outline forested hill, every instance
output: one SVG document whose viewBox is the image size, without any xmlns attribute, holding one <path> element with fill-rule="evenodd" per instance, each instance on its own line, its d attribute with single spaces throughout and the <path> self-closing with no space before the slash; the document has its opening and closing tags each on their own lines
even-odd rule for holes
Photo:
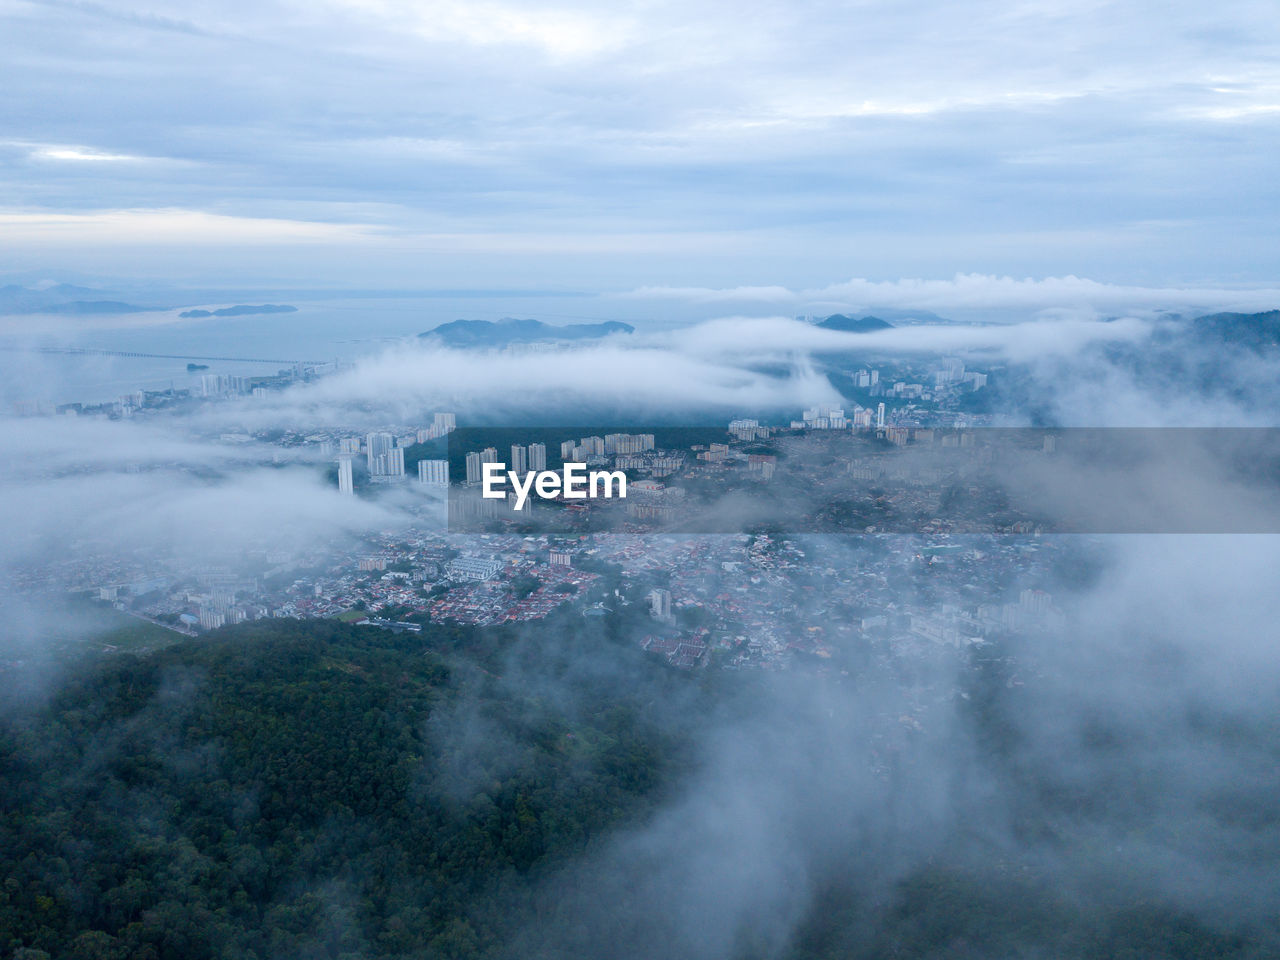
<svg viewBox="0 0 1280 960">
<path fill-rule="evenodd" d="M 727 709 L 760 710 L 760 678 L 715 682 L 681 673 L 624 642 L 625 623 L 565 611 L 525 628 L 426 628 L 420 636 L 324 621 L 274 620 L 230 627 L 144 655 L 109 654 L 73 667 L 37 705 L 0 713 L 0 958 L 114 960 L 460 958 L 645 960 L 679 954 L 661 946 L 669 917 L 643 898 L 632 859 L 604 856 L 619 835 L 662 821 L 706 774 L 693 741 Z M 999 842 L 974 859 L 938 848 L 928 862 L 881 888 L 875 834 L 849 851 L 836 822 L 809 879 L 812 897 L 790 934 L 771 946 L 752 941 L 697 956 L 725 960 L 880 960 L 891 957 L 1234 958 L 1273 956 L 1279 935 L 1214 931 L 1174 907 L 1093 884 L 1100 906 Z M 975 715 L 998 718 L 1018 691 L 989 658 L 971 689 Z M 1021 829 L 1044 836 L 1058 815 L 1104 810 L 1105 802 L 1072 794 L 1058 813 L 1040 800 L 1017 818 Z M 732 906 L 733 890 L 682 888 L 704 874 L 675 866 L 669 903 Z M 715 807 L 699 828 L 749 832 L 774 826 L 740 822 L 733 804 Z M 873 817 L 874 798 L 850 796 L 822 815 Z M 987 772 L 996 775 L 1002 740 L 996 722 Z M 670 855 L 700 863 L 697 843 Z M 779 771 L 796 770 L 786 755 L 777 756 Z"/>
<path fill-rule="evenodd" d="M 26 947 L 56 957 L 278 957 L 473 956 L 490 953 L 516 922 L 536 879 L 620 819 L 641 816 L 680 752 L 646 718 L 639 697 L 650 701 L 672 672 L 622 647 L 611 653 L 626 661 L 626 683 L 594 654 L 594 664 L 562 623 L 553 644 L 526 637 L 524 670 L 593 671 L 577 688 L 572 719 L 545 701 L 514 694 L 497 673 L 512 635 L 490 630 L 481 647 L 460 632 L 438 631 L 432 642 L 441 649 L 466 640 L 476 653 L 468 658 L 426 651 L 423 638 L 328 622 L 284 621 L 240 625 L 143 657 L 117 656 L 80 669 L 37 712 L 2 718 L 0 743 L 0 958 Z"/>
<path fill-rule="evenodd" d="M 814 324 L 820 328 L 844 332 L 865 333 L 888 329 L 892 329 L 892 324 L 873 316 L 851 317 L 840 314 L 834 314 Z"/>
<path fill-rule="evenodd" d="M 635 330 L 631 325 L 618 321 L 609 321 L 555 325 L 532 319 L 505 318 L 499 321 L 467 320 L 461 319 L 442 324 L 418 336 L 453 347 L 494 347 L 522 343 L 592 340 L 616 334 L 630 334 Z"/>
<path fill-rule="evenodd" d="M 1192 330 L 1201 340 L 1216 341 L 1239 346 L 1259 352 L 1280 346 L 1280 309 L 1250 314 L 1222 313 L 1198 317 L 1192 321 Z"/>
</svg>

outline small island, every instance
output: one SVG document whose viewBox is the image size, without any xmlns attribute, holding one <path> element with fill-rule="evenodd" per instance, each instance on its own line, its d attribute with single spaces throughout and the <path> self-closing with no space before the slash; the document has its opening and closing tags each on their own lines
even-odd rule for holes
<svg viewBox="0 0 1280 960">
<path fill-rule="evenodd" d="M 186 366 L 187 372 L 195 372 L 209 369 L 208 365 L 189 362 Z"/>
<path fill-rule="evenodd" d="M 530 343 L 597 339 L 616 334 L 630 334 L 635 330 L 631 325 L 618 321 L 561 325 L 554 325 L 531 319 L 505 318 L 497 322 L 458 320 L 443 324 L 418 336 L 452 347 L 499 347 L 517 343 Z"/>
<path fill-rule="evenodd" d="M 263 314 L 287 313 L 296 312 L 298 308 L 291 305 L 264 304 L 260 305 L 238 305 L 211 310 L 201 309 L 192 309 L 184 311 L 179 314 L 180 318 L 230 317 Z"/>
<path fill-rule="evenodd" d="M 851 317 L 841 314 L 834 314 L 814 324 L 820 328 L 842 332 L 864 333 L 893 328 L 891 324 L 882 319 L 872 316 Z"/>
</svg>

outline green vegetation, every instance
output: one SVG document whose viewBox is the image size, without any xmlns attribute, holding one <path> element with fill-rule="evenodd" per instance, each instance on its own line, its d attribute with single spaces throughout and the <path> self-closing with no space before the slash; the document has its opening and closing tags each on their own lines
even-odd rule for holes
<svg viewBox="0 0 1280 960">
<path fill-rule="evenodd" d="M 489 953 L 521 918 L 537 880 L 620 819 L 643 815 L 680 752 L 644 718 L 641 701 L 606 683 L 570 721 L 550 705 L 506 691 L 497 672 L 515 635 L 495 630 L 469 657 L 426 652 L 423 639 L 327 621 L 267 621 L 233 627 L 144 656 L 96 658 L 71 674 L 43 707 L 0 724 L 0 957 L 26 947 L 58 957 L 474 956 Z M 570 636 L 554 651 L 529 641 L 531 661 L 570 670 L 575 640 Z M 668 678 L 638 654 L 629 667 L 661 685 Z M 474 636 L 461 630 L 434 637 L 445 649 L 469 645 Z"/>
<path fill-rule="evenodd" d="M 115 609 L 107 602 L 80 596 L 71 596 L 56 610 L 44 611 L 44 634 L 34 652 L 42 659 L 50 658 L 59 661 L 78 661 L 88 652 L 145 652 L 162 648 L 186 639 L 182 633 Z"/>
<path fill-rule="evenodd" d="M 688 735 L 709 718 L 759 709 L 761 675 L 689 676 L 636 649 L 635 632 L 652 628 L 642 603 L 632 603 L 623 613 L 588 620 L 564 610 L 529 628 L 428 627 L 418 636 L 330 621 L 275 620 L 236 625 L 146 654 L 85 655 L 42 700 L 0 716 L 0 958 L 386 958 L 609 957 L 623 955 L 635 907 L 603 898 L 583 866 L 618 829 L 642 824 L 689 779 L 695 753 Z M 943 845 L 927 864 L 895 881 L 875 879 L 882 867 L 873 853 L 836 849 L 813 877 L 815 896 L 785 947 L 743 940 L 734 959 L 877 960 L 894 957 L 1238 958 L 1266 956 L 1275 932 L 1209 928 L 1201 917 L 1118 889 L 1084 892 L 1060 886 L 1043 860 L 1006 849 L 951 857 Z M 1004 654 L 991 648 L 971 666 L 965 714 L 994 777 L 1022 777 L 1008 712 L 1028 710 Z M 1054 820 L 1090 807 L 1078 795 L 1049 795 L 1028 782 L 1014 820 L 1023 832 L 1052 835 Z M 1274 808 L 1268 800 L 1238 809 L 1265 819 Z"/>
</svg>

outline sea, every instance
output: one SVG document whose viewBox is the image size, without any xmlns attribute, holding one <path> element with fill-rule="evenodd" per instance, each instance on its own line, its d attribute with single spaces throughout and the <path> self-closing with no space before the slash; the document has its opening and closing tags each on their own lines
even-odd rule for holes
<svg viewBox="0 0 1280 960">
<path fill-rule="evenodd" d="M 618 320 L 650 332 L 718 315 L 713 308 L 598 295 L 471 291 L 389 296 L 305 297 L 274 293 L 267 299 L 251 293 L 232 300 L 195 303 L 141 313 L 82 317 L 48 316 L 6 317 L 0 335 L 0 394 L 8 411 L 50 408 L 60 404 L 105 402 L 138 390 L 199 389 L 201 374 L 269 375 L 298 361 L 355 361 L 390 348 L 452 319 L 497 320 L 508 317 L 531 318 L 557 325 Z M 181 311 L 269 302 L 297 306 L 297 312 L 202 318 L 178 318 Z M 131 357 L 55 352 L 63 350 L 92 350 L 165 356 Z M 189 372 L 187 363 L 208 367 Z"/>
</svg>

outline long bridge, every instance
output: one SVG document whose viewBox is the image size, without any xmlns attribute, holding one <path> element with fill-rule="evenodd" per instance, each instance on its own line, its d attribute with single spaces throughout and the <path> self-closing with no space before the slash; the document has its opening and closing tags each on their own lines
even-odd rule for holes
<svg viewBox="0 0 1280 960">
<path fill-rule="evenodd" d="M 0 346 L 0 349 L 17 352 L 31 352 L 49 354 L 100 356 L 140 359 L 167 359 L 189 361 L 211 361 L 245 363 L 261 363 L 279 365 L 319 365 L 333 361 L 211 356 L 175 355 L 85 348 L 57 347 L 34 347 Z"/>
</svg>

